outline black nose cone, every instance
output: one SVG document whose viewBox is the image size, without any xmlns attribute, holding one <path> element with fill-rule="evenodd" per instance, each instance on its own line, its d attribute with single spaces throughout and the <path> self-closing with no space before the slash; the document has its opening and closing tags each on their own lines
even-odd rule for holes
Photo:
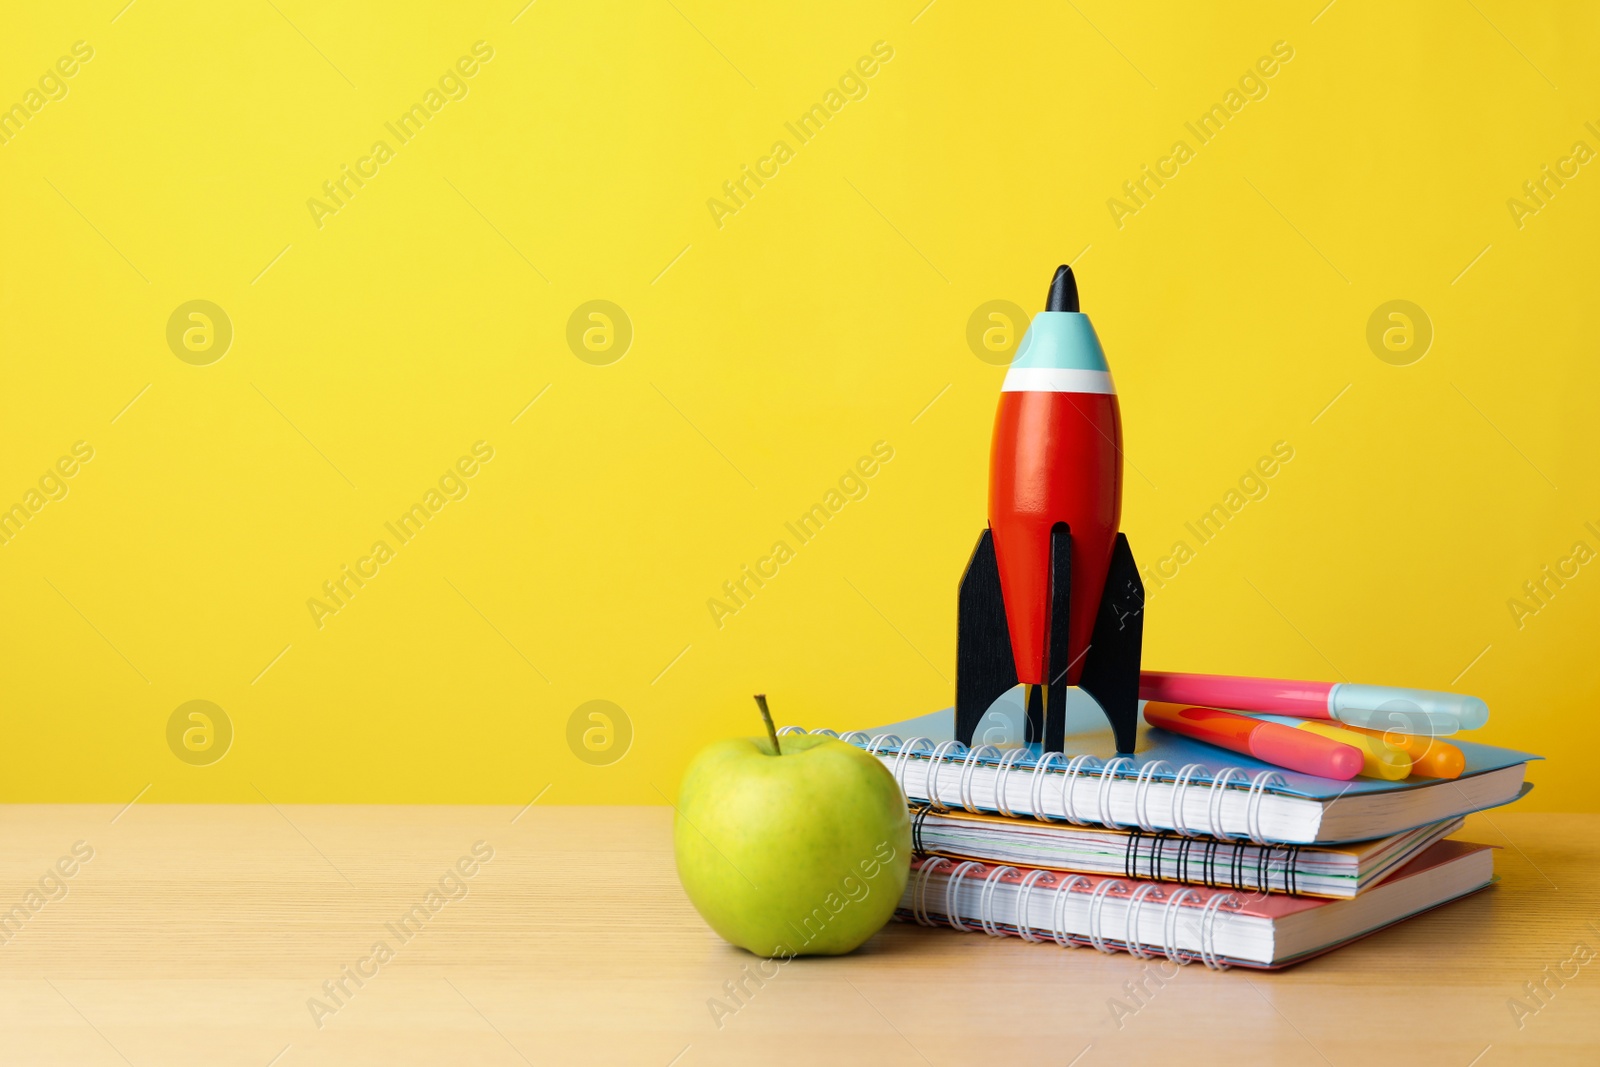
<svg viewBox="0 0 1600 1067">
<path fill-rule="evenodd" d="M 1063 264 L 1057 268 L 1048 293 L 1045 311 L 1055 312 L 1079 312 L 1079 299 L 1076 281 L 1070 266 Z"/>
</svg>

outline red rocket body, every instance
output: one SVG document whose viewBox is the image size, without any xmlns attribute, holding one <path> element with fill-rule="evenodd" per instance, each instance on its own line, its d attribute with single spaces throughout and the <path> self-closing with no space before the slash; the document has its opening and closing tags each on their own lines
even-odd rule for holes
<svg viewBox="0 0 1600 1067">
<path fill-rule="evenodd" d="M 1050 616 L 1050 538 L 1055 523 L 1067 523 L 1072 541 L 1066 684 L 1077 685 L 1096 619 L 1120 522 L 1123 463 L 1120 411 L 1115 393 L 1009 390 L 1002 393 L 995 424 L 991 452 L 988 516 L 994 539 L 1002 594 L 1018 682 L 1033 684 L 1063 680 L 1046 678 Z"/>
</svg>

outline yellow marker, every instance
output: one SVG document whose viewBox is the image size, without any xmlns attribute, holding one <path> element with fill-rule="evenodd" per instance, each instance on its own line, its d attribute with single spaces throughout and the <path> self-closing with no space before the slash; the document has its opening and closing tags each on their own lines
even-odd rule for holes
<svg viewBox="0 0 1600 1067">
<path fill-rule="evenodd" d="M 1465 767 L 1465 756 L 1460 748 L 1435 737 L 1423 734 L 1404 734 L 1394 731 L 1383 731 L 1354 727 L 1345 727 L 1375 738 L 1380 738 L 1406 752 L 1412 759 L 1412 774 L 1426 777 L 1454 779 L 1460 777 Z"/>
<path fill-rule="evenodd" d="M 1373 735 L 1367 731 L 1358 731 L 1329 722 L 1312 720 L 1295 722 L 1296 727 L 1358 748 L 1363 754 L 1362 775 L 1388 780 L 1401 780 L 1412 774 L 1412 759 L 1404 750 L 1386 740 L 1382 734 Z"/>
</svg>

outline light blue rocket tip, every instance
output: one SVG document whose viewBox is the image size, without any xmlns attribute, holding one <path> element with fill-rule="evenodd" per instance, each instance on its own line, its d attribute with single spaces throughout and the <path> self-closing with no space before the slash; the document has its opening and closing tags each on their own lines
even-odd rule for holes
<svg viewBox="0 0 1600 1067">
<path fill-rule="evenodd" d="M 1010 366 L 1014 369 L 1060 369 L 1108 372 L 1108 366 L 1101 345 L 1088 315 L 1077 312 L 1058 312 L 1044 311 L 1035 314 Z"/>
</svg>

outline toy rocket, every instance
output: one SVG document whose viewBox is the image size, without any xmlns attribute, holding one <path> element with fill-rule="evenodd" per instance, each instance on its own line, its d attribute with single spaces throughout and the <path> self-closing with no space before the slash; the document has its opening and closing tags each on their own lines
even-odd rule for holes
<svg viewBox="0 0 1600 1067">
<path fill-rule="evenodd" d="M 1102 348 L 1088 317 L 1079 312 L 1076 280 L 1065 264 L 1055 272 L 1044 311 L 1034 317 L 1004 380 L 992 439 L 987 528 L 981 536 L 960 582 L 956 690 L 957 738 L 967 743 L 993 700 L 1020 682 L 1027 686 L 1028 742 L 1041 742 L 1047 752 L 1061 750 L 1067 685 L 1078 685 L 1096 699 L 1112 724 L 1118 752 L 1132 752 L 1136 727 L 1144 594 L 1127 539 L 1120 531 L 1123 456 L 1118 401 Z"/>
</svg>

